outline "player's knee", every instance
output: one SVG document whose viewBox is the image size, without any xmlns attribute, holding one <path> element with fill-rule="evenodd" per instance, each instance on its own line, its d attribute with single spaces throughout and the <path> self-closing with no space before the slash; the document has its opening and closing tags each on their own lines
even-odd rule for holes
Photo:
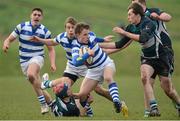
<svg viewBox="0 0 180 121">
<path fill-rule="evenodd" d="M 26 75 L 28 76 L 28 80 L 31 82 L 33 82 L 35 79 L 35 77 L 31 74 Z"/>
<path fill-rule="evenodd" d="M 35 83 L 36 76 L 34 75 L 36 74 L 28 73 L 27 75 L 28 79 L 32 84 Z"/>
<path fill-rule="evenodd" d="M 141 78 L 143 85 L 146 85 L 148 82 L 148 76 L 146 75 L 142 75 Z M 149 79 L 149 81 L 150 81 L 150 80 Z"/>
</svg>

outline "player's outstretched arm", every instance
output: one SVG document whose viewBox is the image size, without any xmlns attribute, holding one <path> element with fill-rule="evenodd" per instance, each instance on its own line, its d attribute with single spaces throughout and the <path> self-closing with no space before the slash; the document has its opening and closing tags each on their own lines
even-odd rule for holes
<svg viewBox="0 0 180 121">
<path fill-rule="evenodd" d="M 111 39 L 115 36 L 111 35 L 106 36 L 104 38 L 104 42 L 109 42 L 113 40 Z"/>
<path fill-rule="evenodd" d="M 105 53 L 109 55 L 117 52 L 121 50 L 119 49 L 108 49 L 102 48 Z"/>
<path fill-rule="evenodd" d="M 104 43 L 106 44 L 102 43 L 101 45 L 103 46 L 103 44 L 107 46 L 106 47 L 110 46 L 108 47 L 114 47 L 110 49 L 108 48 L 102 48 L 104 52 L 106 52 L 108 55 L 111 54 L 118 52 L 124 49 L 129 46 L 132 42 L 133 40 L 128 41 L 124 41 L 123 39 L 119 41 L 118 41 L 113 44 L 114 43 L 106 43 L 108 44 Z"/>
<path fill-rule="evenodd" d="M 45 39 L 35 36 L 33 36 L 30 40 L 34 42 L 40 42 L 45 44 L 49 46 L 55 46 L 59 44 L 53 41 L 55 40 L 51 39 Z"/>
<path fill-rule="evenodd" d="M 137 34 L 131 33 L 124 30 L 123 28 L 119 27 L 114 27 L 113 30 L 113 32 L 120 34 L 129 38 L 135 41 L 139 41 L 139 35 Z"/>
<path fill-rule="evenodd" d="M 115 49 L 116 47 L 114 42 L 109 42 L 111 43 L 99 43 L 99 45 L 101 48 L 110 49 Z"/>
</svg>

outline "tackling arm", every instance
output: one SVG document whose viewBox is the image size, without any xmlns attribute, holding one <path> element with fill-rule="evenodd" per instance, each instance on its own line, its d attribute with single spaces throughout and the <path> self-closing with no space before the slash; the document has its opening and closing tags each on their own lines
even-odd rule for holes
<svg viewBox="0 0 180 121">
<path fill-rule="evenodd" d="M 110 49 L 115 49 L 116 47 L 114 42 L 109 42 L 111 43 L 99 43 L 99 45 L 101 48 Z"/>
<path fill-rule="evenodd" d="M 139 41 L 140 37 L 140 35 L 132 33 L 125 31 L 121 34 L 123 35 L 129 38 L 130 38 L 135 41 Z"/>
<path fill-rule="evenodd" d="M 108 49 L 102 48 L 104 52 L 108 54 L 109 55 L 117 52 L 121 50 L 122 49 Z"/>
<path fill-rule="evenodd" d="M 131 33 L 127 31 L 122 28 L 118 27 L 114 27 L 113 30 L 114 32 L 122 35 L 131 39 L 135 41 L 139 41 L 140 35 L 132 33 Z"/>
</svg>

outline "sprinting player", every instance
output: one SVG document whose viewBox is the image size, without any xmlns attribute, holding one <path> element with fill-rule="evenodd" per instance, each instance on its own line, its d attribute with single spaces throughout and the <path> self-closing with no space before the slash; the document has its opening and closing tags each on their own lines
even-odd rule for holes
<svg viewBox="0 0 180 121">
<path fill-rule="evenodd" d="M 171 78 L 172 74 L 174 70 L 174 52 L 172 46 L 172 42 L 170 38 L 169 34 L 166 28 L 165 22 L 169 22 L 170 21 L 172 17 L 167 13 L 163 11 L 162 11 L 158 8 L 147 8 L 146 5 L 146 1 L 144 0 L 132 0 L 132 2 L 136 2 L 140 3 L 140 6 L 141 4 L 143 8 L 146 16 L 150 17 L 156 24 L 157 27 L 156 28 L 158 32 L 160 35 L 160 37 L 164 47 L 165 47 L 169 50 L 167 52 L 169 55 L 169 61 L 171 64 L 171 70 L 169 78 Z M 150 110 L 149 103 L 146 99 L 146 92 L 145 94 L 145 98 L 144 96 L 145 102 L 145 112 L 144 116 L 147 117 L 149 116 Z M 154 73 L 151 78 L 152 78 L 150 82 L 146 82 L 149 83 L 152 85 L 152 93 L 150 94 L 153 94 L 153 86 L 155 78 L 157 74 L 155 73 Z M 160 78 L 161 84 L 162 86 L 165 85 L 166 81 L 163 81 L 163 78 Z M 177 103 L 176 101 L 172 100 L 175 104 L 177 109 L 179 109 L 180 108 Z M 164 92 L 168 95 L 169 95 L 166 91 Z M 157 102 L 156 99 L 155 101 Z"/>
<path fill-rule="evenodd" d="M 41 113 L 43 114 L 48 112 L 48 108 L 47 103 L 51 103 L 51 98 L 49 94 L 45 91 L 43 91 L 40 87 L 41 83 L 39 75 L 41 67 L 43 66 L 44 60 L 44 44 L 30 41 L 30 38 L 35 35 L 41 38 L 49 38 L 51 37 L 51 33 L 45 26 L 40 23 L 43 18 L 43 12 L 41 8 L 34 8 L 32 11 L 31 16 L 31 20 L 26 22 L 20 23 L 22 24 L 17 25 L 15 29 L 4 42 L 3 47 L 3 51 L 7 53 L 8 50 L 10 46 L 11 41 L 12 43 L 19 35 L 19 51 L 20 63 L 22 71 L 32 85 L 39 101 L 41 105 Z M 55 61 L 55 52 L 53 47 L 47 46 L 48 50 L 49 50 L 49 54 L 51 65 L 52 72 L 56 70 Z"/>
<path fill-rule="evenodd" d="M 156 26 L 155 26 L 154 22 L 147 17 L 144 16 L 144 11 L 141 5 L 137 3 L 134 3 L 129 6 L 128 11 L 128 21 L 131 23 L 127 26 L 126 30 L 121 29 L 123 28 L 116 27 L 112 30 L 117 33 L 126 36 L 119 41 L 118 42 L 101 45 L 102 46 L 106 48 L 121 48 L 125 45 L 132 40 L 136 41 L 140 43 L 142 47 L 141 64 L 141 79 L 143 84 L 144 90 L 144 91 L 147 95 L 147 99 L 149 103 L 150 107 L 150 112 L 149 116 L 160 116 L 157 103 L 155 100 L 153 93 L 151 93 L 152 87 L 149 83 L 151 81 L 151 77 L 154 73 L 154 72 L 159 76 L 161 81 L 161 86 L 166 93 L 172 100 L 176 102 L 177 106 L 180 104 L 180 99 L 171 81 L 170 76 L 172 64 L 169 60 L 169 57 L 168 48 L 164 46 L 156 30 Z M 179 108 L 178 111 L 179 113 Z"/>
<path fill-rule="evenodd" d="M 75 34 L 77 38 L 77 41 L 73 41 L 72 56 L 72 61 L 73 65 L 77 66 L 87 65 L 88 69 L 87 73 L 81 85 L 79 93 L 74 94 L 80 98 L 80 103 L 83 107 L 87 106 L 87 97 L 90 92 L 95 89 L 95 88 L 98 84 L 104 80 L 108 83 L 109 91 L 110 94 L 113 100 L 114 106 L 117 113 L 123 112 L 124 115 L 124 112 L 126 116 L 128 115 L 127 108 L 124 103 L 120 102 L 118 87 L 116 83 L 113 78 L 115 71 L 115 66 L 113 60 L 110 59 L 105 52 L 104 53 L 100 47 L 99 48 L 98 42 L 102 42 L 94 36 L 89 36 L 90 28 L 88 24 L 81 22 L 76 25 L 75 30 Z M 88 48 L 88 51 L 81 56 L 80 55 L 80 49 L 82 48 L 84 47 Z M 88 61 L 86 61 L 90 56 L 94 58 L 93 59 L 92 63 L 84 64 Z"/>
<path fill-rule="evenodd" d="M 32 42 L 33 41 L 41 42 L 47 45 L 55 46 L 57 45 L 61 45 L 66 52 L 66 58 L 68 59 L 65 71 L 64 72 L 63 77 L 50 81 L 51 80 L 47 80 L 43 82 L 41 88 L 43 89 L 52 87 L 62 82 L 62 81 L 67 83 L 70 88 L 76 81 L 79 77 L 83 77 L 86 75 L 87 71 L 87 67 L 84 65 L 77 67 L 73 65 L 72 60 L 72 56 L 71 52 L 72 46 L 72 42 L 77 39 L 76 38 L 74 32 L 74 28 L 77 22 L 73 17 L 68 17 L 65 22 L 65 28 L 66 32 L 60 33 L 62 34 L 57 35 L 57 37 L 53 39 L 43 39 L 35 36 L 32 38 Z M 107 99 L 112 100 L 111 95 L 110 97 L 109 91 L 105 89 L 100 85 L 100 84 L 96 86 L 95 91 L 97 93 L 102 96 L 106 97 Z M 98 38 L 100 41 L 107 41 L 111 40 L 112 36 L 107 36 L 104 39 Z M 90 36 L 95 36 L 94 33 L 90 32 L 89 35 Z M 92 116 L 92 114 L 89 115 Z"/>
</svg>

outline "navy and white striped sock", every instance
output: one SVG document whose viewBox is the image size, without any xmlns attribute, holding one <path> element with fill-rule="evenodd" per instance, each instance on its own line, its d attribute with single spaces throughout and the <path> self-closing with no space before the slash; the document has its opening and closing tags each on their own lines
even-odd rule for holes
<svg viewBox="0 0 180 121">
<path fill-rule="evenodd" d="M 93 112 L 91 106 L 90 108 L 90 104 L 86 103 L 85 107 L 87 116 L 90 117 L 94 116 L 93 115 Z"/>
<path fill-rule="evenodd" d="M 111 96 L 113 100 L 113 102 L 120 102 L 119 94 L 117 85 L 114 81 L 113 83 L 109 84 L 109 91 Z"/>
<path fill-rule="evenodd" d="M 52 81 L 50 80 L 46 80 L 43 82 L 45 87 L 47 88 L 51 88 L 52 86 Z"/>
<path fill-rule="evenodd" d="M 46 103 L 46 101 L 44 95 L 40 95 L 42 96 L 38 96 L 38 99 L 41 105 L 47 104 Z"/>
<path fill-rule="evenodd" d="M 93 116 L 93 112 L 91 107 L 90 106 L 90 105 L 87 101 L 87 100 L 83 102 L 80 101 L 81 106 L 86 109 L 86 113 L 88 117 L 92 117 Z"/>
</svg>

